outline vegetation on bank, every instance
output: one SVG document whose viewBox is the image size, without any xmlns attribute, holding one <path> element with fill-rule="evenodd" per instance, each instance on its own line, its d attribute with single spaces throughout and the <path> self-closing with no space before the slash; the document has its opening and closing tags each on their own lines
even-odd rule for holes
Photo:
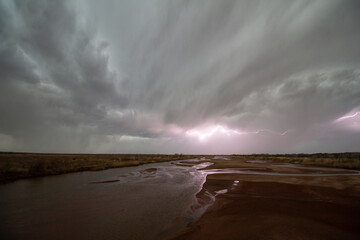
<svg viewBox="0 0 360 240">
<path fill-rule="evenodd" d="M 232 155 L 233 157 L 238 158 L 262 160 L 269 160 L 278 162 L 291 163 L 305 165 L 309 165 L 316 166 L 337 168 L 350 169 L 355 169 L 360 170 L 360 152 L 348 152 L 346 153 L 326 153 L 304 154 L 278 154 L 274 155 L 266 154 L 239 155 Z"/>
<path fill-rule="evenodd" d="M 121 167 L 134 166 L 150 163 L 196 158 L 203 157 L 211 158 L 214 156 L 208 155 L 191 155 L 175 154 L 171 155 L 157 154 L 46 154 L 24 153 L 6 153 L 0 153 L 0 182 L 5 182 L 23 178 L 35 177 L 62 174 L 66 173 L 84 171 L 95 171 Z M 278 154 L 274 155 L 266 154 L 238 155 L 230 155 L 233 158 L 248 160 L 267 160 L 271 161 L 306 165 L 341 168 L 360 170 L 360 153 L 319 153 L 315 154 Z"/>
<path fill-rule="evenodd" d="M 184 155 L 180 154 L 168 155 L 152 154 L 154 155 L 132 154 L 46 154 L 24 153 L 0 153 L 0 182 L 4 182 L 24 178 L 52 175 L 83 171 L 95 171 L 121 167 L 134 166 L 149 163 L 162 162 L 175 160 L 188 159 L 199 157 L 194 155 Z"/>
</svg>

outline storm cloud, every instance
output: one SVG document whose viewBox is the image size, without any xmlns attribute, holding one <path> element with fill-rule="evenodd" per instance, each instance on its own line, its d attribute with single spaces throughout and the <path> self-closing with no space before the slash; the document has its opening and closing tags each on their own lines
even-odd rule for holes
<svg viewBox="0 0 360 240">
<path fill-rule="evenodd" d="M 325 152 L 359 151 L 360 133 L 360 115 L 353 114 L 360 111 L 360 1 L 170 1 L 6 1 L 0 1 L 0 151 L 67 152 L 165 153 L 244 153 Z"/>
</svg>

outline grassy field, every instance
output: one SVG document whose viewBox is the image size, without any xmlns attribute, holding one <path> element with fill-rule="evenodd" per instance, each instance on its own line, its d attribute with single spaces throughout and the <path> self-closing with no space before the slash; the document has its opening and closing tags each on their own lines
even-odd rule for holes
<svg viewBox="0 0 360 240">
<path fill-rule="evenodd" d="M 172 155 L 167 155 L 153 154 L 155 155 L 127 154 L 46 154 L 24 153 L 0 153 L 0 182 L 5 182 L 23 178 L 35 177 L 83 171 L 96 171 L 105 169 L 139 165 L 149 163 L 195 158 L 200 156 L 176 154 Z"/>
<path fill-rule="evenodd" d="M 353 152 L 355 153 L 327 153 L 305 154 L 282 154 L 276 155 L 264 154 L 242 155 L 232 155 L 233 158 L 247 159 L 262 160 L 270 160 L 279 162 L 299 164 L 303 165 L 307 165 L 327 167 L 338 168 L 351 169 L 355 169 L 360 170 L 360 153 Z"/>
</svg>

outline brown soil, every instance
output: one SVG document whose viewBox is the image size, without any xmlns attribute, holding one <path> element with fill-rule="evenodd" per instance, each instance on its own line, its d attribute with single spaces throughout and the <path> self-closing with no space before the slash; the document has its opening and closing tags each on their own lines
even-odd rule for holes
<svg viewBox="0 0 360 240">
<path fill-rule="evenodd" d="M 169 238 L 172 239 L 304 239 L 359 239 L 360 235 L 360 176 L 324 176 L 320 177 L 300 176 L 274 176 L 230 174 L 209 174 L 202 190 L 198 195 L 199 202 L 204 201 L 204 189 L 212 193 L 224 189 L 228 189 L 227 193 L 216 196 L 215 202 L 198 221 L 192 223 Z M 314 171 L 302 169 L 287 168 L 271 165 L 275 162 L 249 163 L 243 160 L 224 161 L 218 160 L 211 160 L 214 164 L 206 169 L 258 167 L 266 169 L 270 172 L 304 173 Z M 239 181 L 236 185 L 233 181 Z"/>
<path fill-rule="evenodd" d="M 91 182 L 91 184 L 107 183 L 111 183 L 121 181 L 119 180 L 108 180 L 106 181 L 101 181 L 95 182 Z"/>
</svg>

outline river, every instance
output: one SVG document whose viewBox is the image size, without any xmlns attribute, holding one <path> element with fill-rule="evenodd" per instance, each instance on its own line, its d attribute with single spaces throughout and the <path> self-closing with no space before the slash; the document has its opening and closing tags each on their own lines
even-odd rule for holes
<svg viewBox="0 0 360 240">
<path fill-rule="evenodd" d="M 133 167 L 120 168 L 94 172 L 82 172 L 53 176 L 22 180 L 0 185 L 0 228 L 2 239 L 141 239 L 155 239 L 177 230 L 198 217 L 196 212 L 190 210 L 192 205 L 196 204 L 196 193 L 200 191 L 205 180 L 206 174 L 198 170 L 208 164 L 204 163 L 193 166 L 187 165 L 178 166 L 171 162 L 149 164 Z"/>
<path fill-rule="evenodd" d="M 262 175 L 300 177 L 316 177 L 353 176 L 360 175 L 359 171 L 352 170 L 321 168 L 282 163 L 281 164 L 257 160 L 244 161 L 254 165 L 250 167 L 237 167 L 203 170 L 214 163 L 195 159 L 149 164 L 133 167 L 127 167 L 94 172 L 82 172 L 22 180 L 0 185 L 0 239 L 7 239 L 99 239 L 161 239 L 173 233 L 199 218 L 210 205 L 214 202 L 217 195 L 224 194 L 238 186 L 239 181 L 235 179 L 234 184 L 225 189 L 218 189 L 213 192 L 203 189 L 203 199 L 199 200 L 196 196 L 201 190 L 208 174 Z M 215 157 L 215 159 L 227 160 L 227 157 Z"/>
</svg>

